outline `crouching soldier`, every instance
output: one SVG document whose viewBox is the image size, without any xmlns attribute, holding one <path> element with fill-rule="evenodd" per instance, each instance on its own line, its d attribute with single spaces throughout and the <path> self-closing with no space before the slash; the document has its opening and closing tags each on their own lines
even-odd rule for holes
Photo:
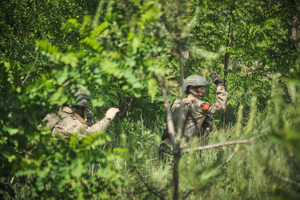
<svg viewBox="0 0 300 200">
<path fill-rule="evenodd" d="M 56 134 L 60 134 L 61 138 L 69 138 L 70 135 L 76 133 L 84 137 L 90 133 L 97 131 L 105 131 L 119 110 L 118 108 L 110 108 L 106 113 L 104 118 L 98 122 L 94 123 L 89 123 L 93 120 L 89 120 L 90 117 L 88 111 L 88 107 L 91 100 L 91 95 L 89 91 L 85 87 L 81 85 L 76 85 L 74 89 L 76 92 L 74 93 L 77 103 L 76 105 L 64 105 L 59 109 L 58 113 L 48 114 L 42 121 L 47 121 L 46 128 L 52 128 L 52 135 L 54 138 Z"/>
</svg>

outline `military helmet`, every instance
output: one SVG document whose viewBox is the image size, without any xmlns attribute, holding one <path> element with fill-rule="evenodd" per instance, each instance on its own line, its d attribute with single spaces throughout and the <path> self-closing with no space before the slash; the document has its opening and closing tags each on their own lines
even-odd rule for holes
<svg viewBox="0 0 300 200">
<path fill-rule="evenodd" d="M 76 84 L 78 85 L 73 86 L 73 89 L 76 91 L 74 95 L 76 99 L 77 103 L 77 106 L 82 106 L 87 108 L 91 100 L 91 94 L 89 90 L 85 87 L 82 85 Z"/>
<path fill-rule="evenodd" d="M 209 85 L 208 81 L 204 78 L 198 75 L 192 75 L 188 77 L 184 80 L 183 89 L 184 92 L 188 92 L 187 91 L 188 86 L 193 86 L 195 87 L 200 86 L 207 87 Z"/>
</svg>

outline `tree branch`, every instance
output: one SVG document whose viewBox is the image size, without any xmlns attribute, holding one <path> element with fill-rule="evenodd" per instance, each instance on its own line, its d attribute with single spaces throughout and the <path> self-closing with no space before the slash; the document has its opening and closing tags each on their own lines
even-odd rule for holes
<svg viewBox="0 0 300 200">
<path fill-rule="evenodd" d="M 31 14 L 33 10 L 33 8 L 32 8 L 29 13 L 28 13 L 26 17 L 29 17 L 30 13 Z"/>
<path fill-rule="evenodd" d="M 187 199 L 187 197 L 192 191 L 193 190 L 188 190 L 181 198 L 181 200 L 184 200 L 186 197 Z"/>
<path fill-rule="evenodd" d="M 194 151 L 198 151 L 210 149 L 219 147 L 223 146 L 227 146 L 231 145 L 240 144 L 251 143 L 253 142 L 255 138 L 252 138 L 248 140 L 240 140 L 227 142 L 223 143 L 219 143 L 211 145 L 202 146 L 192 149 L 187 149 L 182 151 L 181 154 L 182 155 L 183 155 L 189 152 Z"/>
<path fill-rule="evenodd" d="M 29 72 L 26 77 L 22 82 L 23 85 L 28 78 L 30 74 L 30 72 L 34 67 L 37 61 L 38 57 L 39 54 L 37 52 L 36 58 Z"/>
<path fill-rule="evenodd" d="M 176 36 L 175 38 L 171 30 L 171 29 L 168 24 L 166 18 L 165 14 L 163 14 L 161 18 L 162 18 L 162 21 L 165 26 L 165 27 L 167 31 L 171 36 L 174 41 L 176 41 Z"/>
<path fill-rule="evenodd" d="M 227 164 L 233 157 L 236 153 L 236 151 L 234 151 L 225 162 L 226 163 L 223 163 L 220 167 L 219 165 L 219 169 L 225 166 L 226 164 L 227 166 Z"/>
<path fill-rule="evenodd" d="M 166 110 L 167 118 L 167 124 L 169 136 L 171 140 L 173 148 L 174 149 L 176 144 L 175 137 L 175 131 L 173 122 L 171 113 L 170 106 L 168 99 L 166 90 L 163 83 L 162 77 L 158 74 L 156 74 L 156 78 L 162 94 L 164 101 L 164 106 Z"/>
<path fill-rule="evenodd" d="M 283 177 L 273 173 L 272 175 L 275 177 L 280 179 L 286 182 L 300 186 L 300 183 L 298 183 L 289 179 L 285 177 Z"/>
</svg>

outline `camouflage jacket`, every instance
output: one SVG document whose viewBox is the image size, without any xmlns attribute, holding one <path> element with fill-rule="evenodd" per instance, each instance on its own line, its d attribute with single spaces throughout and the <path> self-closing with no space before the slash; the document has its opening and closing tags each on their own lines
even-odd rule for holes
<svg viewBox="0 0 300 200">
<path fill-rule="evenodd" d="M 106 118 L 104 118 L 100 121 L 92 125 L 91 125 L 78 115 L 79 114 L 74 113 L 73 109 L 67 106 L 65 106 L 61 108 L 57 114 L 51 113 L 53 114 L 48 114 L 43 120 L 43 121 L 47 121 L 47 127 L 49 130 L 52 126 L 53 127 L 52 132 L 52 136 L 55 137 L 55 134 L 59 133 L 62 138 L 67 138 L 72 134 L 77 133 L 81 136 L 84 137 L 90 133 L 98 131 L 105 131 L 110 123 L 111 121 L 110 119 Z"/>
<path fill-rule="evenodd" d="M 184 127 L 183 133 L 183 137 L 185 137 L 188 139 L 194 136 L 200 136 L 200 128 L 203 122 L 208 115 L 213 115 L 217 114 L 224 113 L 226 109 L 227 100 L 228 96 L 228 92 L 226 92 L 224 86 L 218 86 L 217 89 L 216 96 L 217 100 L 214 104 L 210 104 L 201 100 L 199 100 L 191 94 L 188 95 L 186 99 L 185 97 L 182 102 L 184 107 L 183 111 L 183 115 L 182 117 L 186 116 L 186 119 L 182 120 L 184 124 L 181 126 Z M 172 115 L 176 133 L 177 131 L 177 124 L 179 120 L 179 116 L 174 116 L 176 108 L 180 108 L 180 100 L 176 100 L 173 104 L 172 109 Z M 164 140 L 167 144 L 171 144 L 170 138 Z"/>
</svg>

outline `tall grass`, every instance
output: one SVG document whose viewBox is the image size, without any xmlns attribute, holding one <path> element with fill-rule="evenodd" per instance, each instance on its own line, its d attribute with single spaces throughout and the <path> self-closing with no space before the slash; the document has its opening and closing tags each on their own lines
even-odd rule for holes
<svg viewBox="0 0 300 200">
<path fill-rule="evenodd" d="M 268 107 L 265 112 L 261 113 L 257 112 L 256 103 L 256 98 L 252 98 L 251 108 L 249 117 L 243 117 L 243 107 L 241 106 L 239 110 L 237 123 L 228 128 L 226 131 L 216 129 L 212 132 L 207 145 L 233 140 L 255 138 L 254 142 L 250 144 L 244 144 L 220 147 L 199 152 L 193 152 L 183 155 L 180 160 L 179 175 L 180 175 L 179 194 L 188 199 L 272 199 L 276 197 L 278 199 L 296 199 L 300 197 L 300 190 L 299 183 L 300 177 L 298 152 L 293 146 L 287 145 L 286 137 L 290 135 L 292 130 L 296 131 L 300 135 L 299 130 L 294 130 L 295 125 L 293 117 L 300 117 L 295 112 L 300 113 L 299 105 L 293 105 L 291 110 L 287 109 L 287 104 L 279 99 L 280 91 L 274 89 L 273 95 L 277 94 L 275 99 L 270 100 L 269 105 L 274 105 Z M 154 122 L 161 125 L 161 127 L 155 126 L 148 128 L 133 122 L 128 122 L 127 127 L 137 127 L 128 129 L 122 133 L 126 136 L 126 147 L 132 156 L 122 166 L 121 173 L 128 179 L 128 184 L 121 189 L 115 199 L 158 199 L 160 198 L 171 199 L 172 161 L 171 155 L 167 160 L 163 160 L 159 157 L 158 148 L 160 141 L 161 132 L 164 128 L 162 123 Z M 189 144 L 189 148 L 200 146 L 196 138 Z M 280 130 L 285 137 L 274 139 Z"/>
<path fill-rule="evenodd" d="M 237 122 L 224 131 L 215 127 L 211 133 L 207 145 L 244 139 L 255 138 L 251 144 L 239 144 L 200 151 L 193 151 L 182 156 L 179 165 L 179 195 L 185 199 L 300 199 L 300 160 L 299 153 L 300 149 L 298 145 L 300 141 L 300 108 L 298 104 L 300 96 L 297 84 L 290 85 L 291 95 L 291 102 L 285 102 L 282 96 L 280 87 L 274 86 L 272 93 L 273 98 L 269 100 L 268 105 L 264 112 L 257 111 L 255 97 L 252 101 L 249 116 L 243 116 L 243 106 L 239 108 Z M 111 138 L 107 139 L 102 135 L 94 137 L 100 141 L 107 140 L 104 144 L 96 147 L 91 143 L 91 148 L 84 153 L 77 150 L 77 146 L 70 143 L 45 140 L 45 144 L 59 145 L 38 150 L 36 156 L 31 159 L 25 159 L 19 164 L 23 165 L 23 171 L 32 175 L 15 177 L 1 181 L 2 186 L 11 187 L 15 193 L 15 199 L 50 198 L 59 197 L 53 195 L 58 189 L 64 191 L 66 197 L 81 199 L 87 196 L 94 199 L 172 199 L 172 178 L 173 160 L 171 155 L 162 159 L 157 151 L 161 141 L 161 137 L 165 124 L 163 119 L 145 123 L 142 116 L 139 121 L 127 120 L 115 120 L 106 134 Z M 71 176 L 67 179 L 61 179 L 64 183 L 60 188 L 54 187 L 55 180 L 50 179 L 54 172 L 59 177 L 70 172 Z M 45 154 L 55 151 L 62 155 L 67 162 L 63 163 L 54 161 L 60 157 Z M 186 148 L 192 148 L 201 145 L 195 137 Z M 5 199 L 12 199 L 11 191 L 3 192 L 1 197 Z M 42 174 L 43 170 L 48 167 L 50 162 L 52 166 L 48 174 Z M 76 158 L 81 160 L 80 168 L 72 161 Z M 34 166 L 35 159 L 40 161 L 40 165 Z M 43 182 L 44 189 L 38 190 Z M 59 164 L 68 170 L 61 170 Z M 31 170 L 37 170 L 34 174 Z M 48 180 L 54 182 L 48 184 Z M 39 153 L 43 153 L 42 158 Z"/>
</svg>

